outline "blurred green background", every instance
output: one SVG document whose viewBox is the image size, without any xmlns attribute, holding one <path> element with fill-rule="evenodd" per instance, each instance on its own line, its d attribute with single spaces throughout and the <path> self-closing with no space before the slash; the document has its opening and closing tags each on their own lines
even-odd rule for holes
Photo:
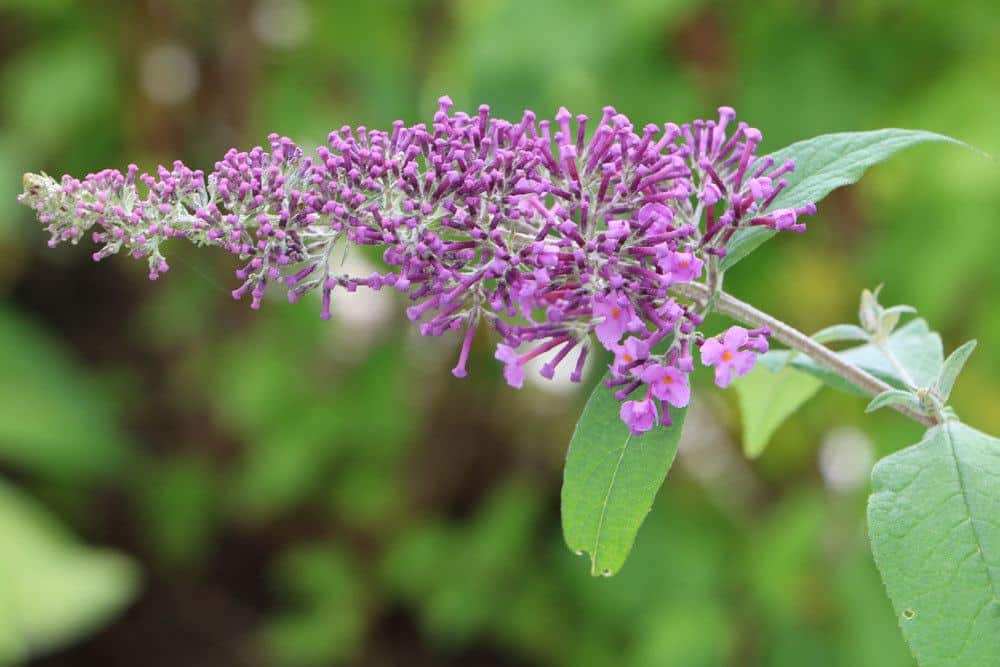
<svg viewBox="0 0 1000 667">
<path fill-rule="evenodd" d="M 0 0 L 0 607 L 0 664 L 124 666 L 319 665 L 912 666 L 868 551 L 862 516 L 872 460 L 916 441 L 920 430 L 894 414 L 862 415 L 863 401 L 825 391 L 782 427 L 763 457 L 749 464 L 741 457 L 735 396 L 700 385 L 677 463 L 620 576 L 592 580 L 587 563 L 563 547 L 558 515 L 561 462 L 588 387 L 532 383 L 519 393 L 504 387 L 488 336 L 477 339 L 472 377 L 460 382 L 450 375 L 458 341 L 418 339 L 392 294 L 337 296 L 334 321 L 320 322 L 316 303 L 290 306 L 276 293 L 258 314 L 229 298 L 233 267 L 229 256 L 173 245 L 168 275 L 149 284 L 142 263 L 119 257 L 96 266 L 84 247 L 45 248 L 46 235 L 16 201 L 22 171 L 78 174 L 135 161 L 145 170 L 176 158 L 207 168 L 232 145 L 249 148 L 274 130 L 313 146 L 342 123 L 386 127 L 395 119 L 427 121 L 444 92 L 467 110 L 487 101 L 498 114 L 517 118 L 525 106 L 549 116 L 561 105 L 593 115 L 609 103 L 641 124 L 711 115 L 723 103 L 763 130 L 768 150 L 823 132 L 896 126 L 939 130 L 999 154 L 1000 17 L 994 0 L 848 0 L 714 2 L 702 0 L 516 0 L 104 2 Z M 981 343 L 953 398 L 965 422 L 1000 434 L 1000 263 L 1000 181 L 995 164 L 952 146 L 914 148 L 824 201 L 807 235 L 778 238 L 727 276 L 727 289 L 809 331 L 854 318 L 859 290 L 884 282 L 886 302 L 914 304 L 944 336 L 946 350 L 974 336 Z"/>
</svg>

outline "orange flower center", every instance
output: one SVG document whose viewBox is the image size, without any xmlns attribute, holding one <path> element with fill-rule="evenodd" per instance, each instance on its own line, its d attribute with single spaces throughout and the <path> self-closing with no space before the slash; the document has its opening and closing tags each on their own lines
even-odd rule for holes
<svg viewBox="0 0 1000 667">
<path fill-rule="evenodd" d="M 626 353 L 624 354 L 623 355 L 623 359 L 626 363 L 630 363 L 634 361 L 634 358 L 630 355 Z"/>
<path fill-rule="evenodd" d="M 661 380 L 662 383 L 667 384 L 672 384 L 674 380 L 671 376 L 667 375 L 665 375 Z"/>
<path fill-rule="evenodd" d="M 611 312 L 611 314 L 612 318 L 616 319 L 620 317 L 621 312 L 619 308 L 618 307 L 614 307 Z"/>
<path fill-rule="evenodd" d="M 729 362 L 733 359 L 733 355 L 732 352 L 728 351 L 724 351 L 722 355 L 722 356 L 723 361 Z"/>
</svg>

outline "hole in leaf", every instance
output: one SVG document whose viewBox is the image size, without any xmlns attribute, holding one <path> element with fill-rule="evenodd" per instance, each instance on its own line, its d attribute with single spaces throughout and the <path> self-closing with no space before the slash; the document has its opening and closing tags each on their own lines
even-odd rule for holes
<svg viewBox="0 0 1000 667">
<path fill-rule="evenodd" d="M 912 609 L 908 608 L 902 611 L 902 615 L 905 620 L 909 621 L 916 617 L 916 611 Z"/>
</svg>

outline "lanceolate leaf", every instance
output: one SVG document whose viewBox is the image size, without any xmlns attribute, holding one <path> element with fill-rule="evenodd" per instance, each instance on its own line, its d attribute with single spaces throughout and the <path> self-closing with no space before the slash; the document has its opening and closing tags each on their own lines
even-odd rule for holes
<svg viewBox="0 0 1000 667">
<path fill-rule="evenodd" d="M 562 522 L 566 543 L 573 551 L 590 554 L 592 574 L 611 576 L 622 567 L 645 517 L 675 458 L 686 410 L 670 408 L 673 426 L 656 428 L 640 436 L 631 435 L 619 418 L 619 403 L 601 379 L 591 395 L 578 423 L 570 444 L 565 467 L 562 491 Z"/>
<path fill-rule="evenodd" d="M 873 491 L 868 508 L 868 523 L 873 553 L 905 636 L 921 667 L 994 667 L 1000 657 L 1000 441 L 955 421 L 950 421 L 929 431 L 921 442 L 881 460 L 872 471 Z"/>
<path fill-rule="evenodd" d="M 748 457 L 755 458 L 763 452 L 773 434 L 784 421 L 819 390 L 822 381 L 787 366 L 776 372 L 759 365 L 735 383 L 740 409 L 743 431 L 743 450 Z"/>
<path fill-rule="evenodd" d="M 927 131 L 890 128 L 872 131 L 827 134 L 798 142 L 775 152 L 773 156 L 778 164 L 790 158 L 796 162 L 796 169 L 785 177 L 789 184 L 773 202 L 770 209 L 802 206 L 809 201 L 818 202 L 834 189 L 857 182 L 868 168 L 887 159 L 904 148 L 926 142 L 947 142 L 966 145 L 950 137 Z M 730 268 L 776 233 L 762 226 L 739 229 L 731 240 L 729 252 L 720 265 L 723 270 Z"/>
<path fill-rule="evenodd" d="M 906 314 L 913 314 L 917 312 L 916 308 L 912 306 L 903 304 L 899 304 L 884 309 L 883 314 L 897 314 L 901 315 Z"/>
<path fill-rule="evenodd" d="M 944 362 L 937 384 L 938 391 L 943 401 L 947 401 L 950 396 L 952 389 L 957 378 L 965 364 L 977 345 L 977 341 L 972 340 L 967 342 L 955 350 Z"/>
<path fill-rule="evenodd" d="M 833 342 L 850 341 L 869 341 L 869 335 L 866 331 L 857 325 L 845 324 L 838 324 L 823 329 L 810 336 L 817 342 L 825 344 Z"/>
<path fill-rule="evenodd" d="M 872 412 L 887 406 L 898 405 L 903 405 L 919 413 L 923 413 L 923 408 L 918 398 L 908 391 L 902 390 L 892 389 L 884 392 L 874 397 L 867 407 L 865 412 Z"/>
</svg>

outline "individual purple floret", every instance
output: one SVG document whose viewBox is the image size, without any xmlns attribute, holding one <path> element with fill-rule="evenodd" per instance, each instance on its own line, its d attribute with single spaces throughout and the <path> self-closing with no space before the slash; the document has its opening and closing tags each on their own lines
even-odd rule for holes
<svg viewBox="0 0 1000 667">
<path fill-rule="evenodd" d="M 670 423 L 668 408 L 687 405 L 693 347 L 700 345 L 702 362 L 715 366 L 719 386 L 750 369 L 756 352 L 765 351 L 767 332 L 732 328 L 721 340 L 703 338 L 699 332 L 704 306 L 674 299 L 671 287 L 698 279 L 717 265 L 736 229 L 752 226 L 803 232 L 801 216 L 813 213 L 815 206 L 769 210 L 794 165 L 755 155 L 761 132 L 735 120 L 733 109 L 721 107 L 718 120 L 635 128 L 626 116 L 607 106 L 596 124 L 560 108 L 553 123 L 527 111 L 516 123 L 492 117 L 485 104 L 474 114 L 452 111 L 451 99 L 443 97 L 430 125 L 395 122 L 390 131 L 345 127 L 330 133 L 327 144 L 309 158 L 289 139 L 271 135 L 269 149 L 230 150 L 209 175 L 177 162 L 152 174 L 106 170 L 79 179 L 27 175 L 21 201 L 32 207 L 51 235 L 50 245 L 79 241 L 88 231 L 99 246 L 95 260 L 123 251 L 148 261 L 151 279 L 168 269 L 160 245 L 172 236 L 226 249 L 241 260 L 234 298 L 249 296 L 252 308 L 259 308 L 269 284 L 283 284 L 293 302 L 314 291 L 320 294 L 321 318 L 330 318 L 333 290 L 394 287 L 413 302 L 406 312 L 425 336 L 457 331 L 462 343 L 453 375 L 465 377 L 474 334 L 482 325 L 495 329 L 501 338 L 496 351 L 509 385 L 521 387 L 526 362 L 544 356 L 541 374 L 550 379 L 561 364 L 571 364 L 571 379 L 579 382 L 593 339 L 615 356 L 607 382 L 622 403 L 621 417 L 633 433 Z M 387 270 L 366 277 L 339 273 L 343 253 L 358 245 L 382 246 Z"/>
<path fill-rule="evenodd" d="M 700 349 L 702 364 L 715 367 L 715 381 L 718 386 L 724 388 L 736 377 L 745 375 L 752 369 L 756 361 L 756 355 L 767 352 L 769 329 L 748 330 L 739 326 L 733 326 L 720 336 L 704 339 Z"/>
</svg>

